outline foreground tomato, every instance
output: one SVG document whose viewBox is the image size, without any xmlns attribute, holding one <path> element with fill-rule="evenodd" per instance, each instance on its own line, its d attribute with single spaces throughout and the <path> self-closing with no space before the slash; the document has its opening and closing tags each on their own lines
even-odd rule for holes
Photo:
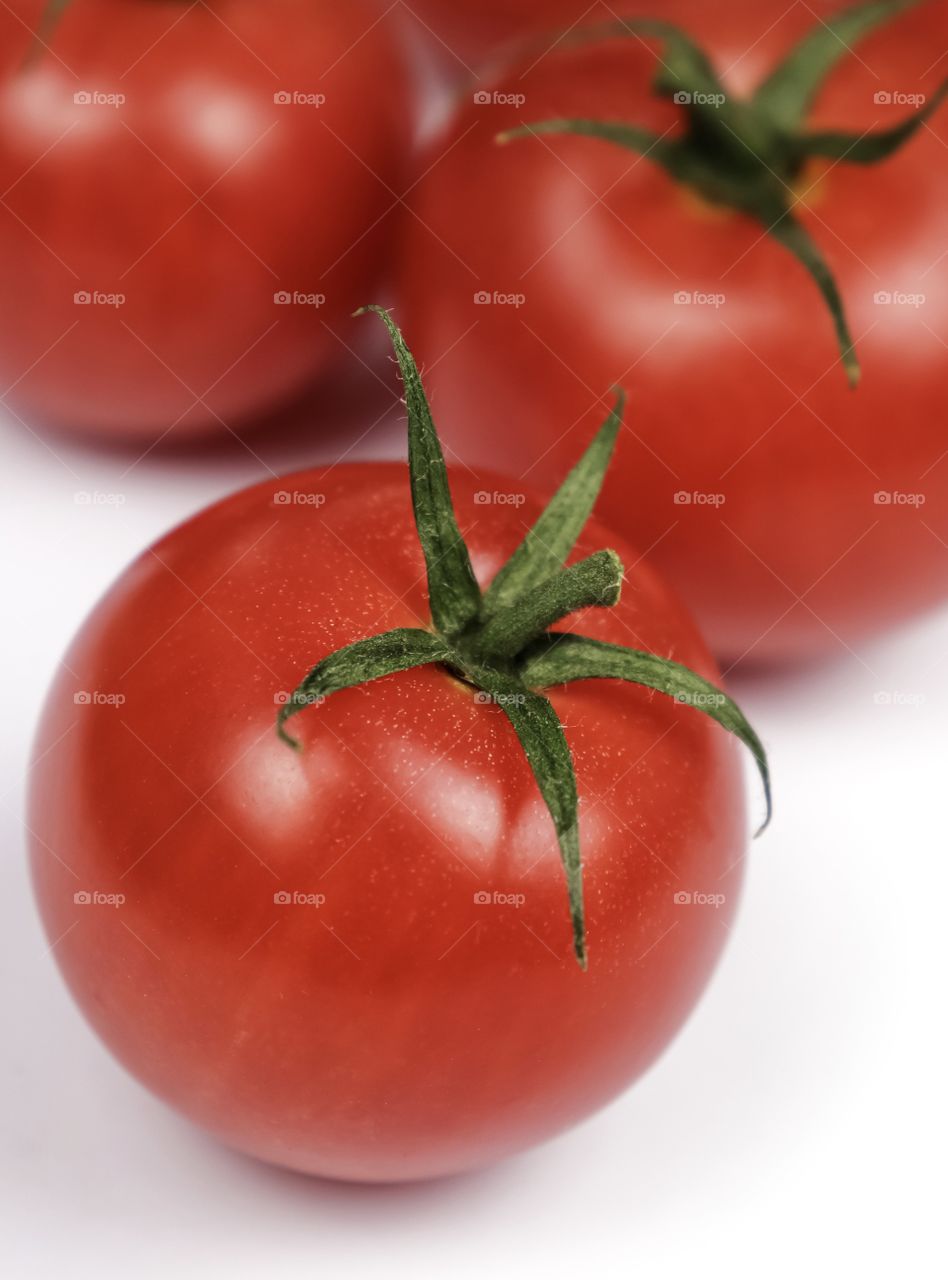
<svg viewBox="0 0 948 1280">
<path fill-rule="evenodd" d="M 877 164 L 856 165 L 873 130 L 895 126 L 925 97 L 932 106 L 948 27 L 947 6 L 920 5 L 847 47 L 835 39 L 827 78 L 802 131 L 843 131 L 845 157 L 806 161 L 784 187 L 779 166 L 761 170 L 749 148 L 712 120 L 715 104 L 674 101 L 651 90 L 659 53 L 667 65 L 671 41 L 651 35 L 610 38 L 548 56 L 477 93 L 438 142 L 406 228 L 403 318 L 424 358 L 447 438 L 467 460 L 502 456 L 515 477 L 546 485 L 589 437 L 615 383 L 628 384 L 633 418 L 600 508 L 608 522 L 643 548 L 693 606 L 719 656 L 762 661 L 859 649 L 867 636 L 944 598 L 948 584 L 948 453 L 945 343 L 948 326 L 945 214 L 948 198 L 945 113 L 932 115 L 896 153 Z M 597 137 L 537 135 L 497 145 L 497 131 L 553 118 L 640 125 L 668 143 L 687 127 L 707 130 L 697 147 L 714 178 L 771 181 L 829 264 L 841 295 L 863 377 L 856 391 L 847 383 L 832 317 L 812 277 L 776 235 L 791 224 L 775 213 L 769 234 L 760 220 L 704 197 L 638 152 Z M 725 80 L 727 109 L 733 112 L 814 23 L 806 6 L 742 5 L 706 8 L 693 24 Z"/>
<path fill-rule="evenodd" d="M 214 6 L 144 0 L 72 0 L 39 52 L 24 63 L 44 4 L 20 0 L 15 15 L 4 5 L 0 121 L 0 388 L 7 406 L 22 419 L 111 436 L 152 439 L 167 432 L 221 431 L 300 389 L 341 347 L 335 336 L 380 275 L 410 128 L 403 70 L 390 32 L 360 3 L 336 5 L 318 0 L 228 0 Z"/>
<path fill-rule="evenodd" d="M 538 508 L 493 476 L 452 475 L 453 494 L 472 559 L 459 535 L 416 374 L 402 348 L 412 435 L 412 484 L 422 555 L 402 465 L 343 465 L 253 487 L 205 511 L 143 553 L 99 604 L 67 654 L 38 731 L 30 810 L 35 887 L 55 956 L 86 1016 L 122 1062 L 155 1092 L 232 1145 L 302 1171 L 365 1180 L 422 1178 L 475 1166 L 550 1136 L 600 1106 L 644 1070 L 674 1034 L 706 983 L 736 906 L 745 835 L 741 770 L 730 728 L 767 768 L 758 742 L 735 706 L 705 680 L 715 669 L 693 627 L 662 583 L 618 540 L 630 569 L 617 607 L 584 612 L 569 635 L 504 645 L 526 616 L 550 620 L 570 601 L 615 600 L 622 570 L 602 528 L 591 522 L 566 569 L 556 568 L 593 502 L 618 423 L 613 417 L 559 495 L 557 511 L 498 576 Z M 600 660 L 618 661 L 630 680 L 580 679 L 542 696 L 532 687 L 593 672 Z M 505 602 L 525 573 L 535 585 Z M 464 623 L 469 603 L 487 623 Z"/>
</svg>

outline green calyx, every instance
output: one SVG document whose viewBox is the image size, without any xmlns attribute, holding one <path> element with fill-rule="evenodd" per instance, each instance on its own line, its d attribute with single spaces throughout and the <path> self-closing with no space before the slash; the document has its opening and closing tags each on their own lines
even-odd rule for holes
<svg viewBox="0 0 948 1280">
<path fill-rule="evenodd" d="M 605 549 L 567 566 L 568 559 L 596 501 L 615 445 L 624 405 L 623 394 L 585 452 L 487 590 L 481 592 L 454 511 L 444 459 L 417 367 L 393 319 L 382 307 L 362 308 L 379 315 L 389 331 L 404 385 L 409 441 L 409 476 L 416 527 L 426 566 L 432 628 L 403 628 L 360 639 L 321 659 L 301 682 L 277 715 L 277 733 L 286 744 L 299 750 L 300 744 L 287 731 L 287 720 L 338 691 L 419 666 L 437 665 L 482 693 L 505 714 L 521 744 L 555 828 L 566 878 L 575 956 L 585 970 L 587 959 L 576 779 L 570 749 L 555 710 L 542 689 L 596 677 L 626 680 L 658 691 L 707 714 L 747 744 L 761 773 L 766 799 L 766 825 L 771 813 L 769 773 L 764 749 L 742 712 L 720 689 L 680 664 L 660 657 L 549 628 L 582 608 L 612 606 L 618 602 L 624 570 L 617 553 Z"/>
<path fill-rule="evenodd" d="M 46 0 L 23 63 L 24 68 L 28 67 L 34 62 L 39 59 L 43 51 L 47 49 L 61 18 L 73 0 Z"/>
<path fill-rule="evenodd" d="M 799 198 L 794 187 L 808 162 L 818 158 L 864 165 L 882 161 L 909 140 L 940 104 L 948 91 L 948 81 L 914 114 L 891 128 L 859 134 L 806 130 L 805 118 L 825 79 L 852 45 L 915 4 L 919 0 L 868 0 L 816 25 L 745 101 L 729 96 L 704 53 L 682 30 L 659 20 L 620 20 L 591 26 L 565 38 L 561 48 L 611 38 L 656 39 L 664 44 L 653 89 L 682 107 L 684 131 L 675 137 L 660 136 L 634 124 L 577 118 L 544 120 L 498 134 L 498 142 L 539 134 L 580 134 L 603 140 L 641 154 L 710 202 L 746 214 L 800 261 L 817 286 L 833 320 L 843 366 L 851 385 L 858 384 L 860 370 L 839 289 L 822 253 L 795 213 Z"/>
</svg>

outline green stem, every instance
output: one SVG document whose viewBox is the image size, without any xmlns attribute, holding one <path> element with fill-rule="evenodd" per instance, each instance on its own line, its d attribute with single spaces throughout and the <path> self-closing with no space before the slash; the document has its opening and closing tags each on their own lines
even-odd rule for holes
<svg viewBox="0 0 948 1280">
<path fill-rule="evenodd" d="M 624 568 L 615 552 L 605 549 L 563 569 L 593 507 L 615 444 L 623 405 L 621 392 L 612 413 L 482 599 L 453 509 L 443 456 L 416 365 L 389 313 L 372 306 L 389 330 L 405 384 L 409 441 L 409 473 L 417 531 L 426 559 L 433 630 L 403 628 L 355 641 L 318 661 L 277 714 L 277 732 L 284 743 L 299 750 L 300 744 L 285 731 L 286 720 L 336 692 L 424 665 L 440 666 L 491 696 L 485 714 L 501 709 L 516 734 L 553 822 L 565 876 L 575 958 L 583 970 L 588 965 L 576 777 L 564 729 L 542 687 L 576 679 L 615 676 L 686 700 L 747 743 L 759 765 L 769 800 L 769 777 L 762 745 L 730 698 L 687 668 L 662 657 L 547 630 L 553 623 L 585 607 L 615 605 L 619 598 Z"/>
<path fill-rule="evenodd" d="M 485 661 L 512 658 L 559 620 L 583 608 L 594 606 L 614 606 L 619 600 L 624 569 L 615 551 L 603 550 L 563 570 L 526 591 L 517 601 L 502 608 L 475 633 L 473 644 L 476 653 Z"/>
</svg>

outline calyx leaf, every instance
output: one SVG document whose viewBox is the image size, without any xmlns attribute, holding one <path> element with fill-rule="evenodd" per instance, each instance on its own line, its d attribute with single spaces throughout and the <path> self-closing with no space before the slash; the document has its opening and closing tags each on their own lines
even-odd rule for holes
<svg viewBox="0 0 948 1280">
<path fill-rule="evenodd" d="M 362 309 L 379 315 L 388 329 L 402 376 L 409 424 L 409 471 L 415 521 L 426 564 L 430 608 L 435 627 L 446 636 L 458 635 L 479 616 L 482 596 L 471 566 L 467 548 L 458 526 L 451 498 L 443 454 L 416 364 L 396 325 L 387 310 L 375 305 Z"/>
<path fill-rule="evenodd" d="M 300 744 L 285 731 L 286 721 L 301 710 L 341 690 L 363 684 L 386 675 L 423 665 L 448 661 L 452 655 L 451 647 L 439 636 L 421 629 L 406 628 L 393 630 L 360 640 L 332 653 L 314 666 L 281 707 L 277 716 L 277 733 L 288 745 L 298 748 Z"/>
<path fill-rule="evenodd" d="M 577 789 L 572 757 L 563 728 L 551 703 L 539 692 L 526 689 L 517 681 L 505 680 L 491 671 L 483 676 L 484 691 L 492 694 L 516 732 L 554 824 L 566 878 L 572 929 L 574 953 L 581 968 L 587 968 L 586 934 L 579 832 Z"/>
<path fill-rule="evenodd" d="M 916 6 L 920 0 L 871 0 L 855 5 L 826 20 L 820 19 L 760 85 L 752 97 L 752 104 L 783 130 L 792 131 L 800 126 L 828 75 L 841 59 L 852 53 L 852 46 L 903 12 Z"/>
<path fill-rule="evenodd" d="M 533 526 L 507 562 L 496 575 L 485 594 L 483 603 L 484 615 L 488 618 L 499 609 L 512 603 L 528 590 L 542 582 L 562 567 L 593 510 L 613 453 L 625 406 L 625 392 L 617 391 L 615 406 L 580 460 L 568 475 Z"/>
<path fill-rule="evenodd" d="M 807 156 L 820 157 L 866 165 L 877 163 L 897 151 L 936 111 L 948 93 L 948 80 L 939 86 L 935 94 L 913 114 L 888 129 L 871 131 L 859 135 L 838 131 L 821 131 L 804 134 L 799 141 Z"/>
<path fill-rule="evenodd" d="M 569 633 L 550 632 L 535 642 L 523 656 L 519 674 L 528 687 L 547 687 L 590 678 L 612 678 L 626 680 L 663 693 L 681 703 L 701 710 L 739 738 L 749 749 L 759 770 L 766 802 L 765 819 L 756 834 L 760 834 L 770 822 L 772 809 L 769 769 L 763 745 L 738 706 L 717 687 L 684 665 L 657 655 Z"/>
<path fill-rule="evenodd" d="M 542 688 L 578 679 L 618 677 L 685 699 L 747 743 L 761 771 L 770 814 L 770 788 L 764 749 L 743 715 L 727 695 L 684 666 L 654 655 L 547 629 L 582 607 L 615 605 L 624 575 L 621 560 L 613 550 L 600 551 L 564 568 L 596 500 L 614 446 L 624 403 L 622 394 L 600 431 L 482 598 L 453 509 L 443 456 L 415 362 L 389 312 L 373 306 L 389 331 L 405 384 L 409 443 L 409 472 L 416 526 L 426 561 L 433 629 L 403 628 L 358 640 L 326 656 L 311 669 L 277 713 L 277 733 L 285 743 L 298 749 L 300 745 L 286 730 L 286 720 L 335 692 L 423 665 L 439 665 L 486 694 L 503 711 L 515 731 L 554 825 L 566 880 L 575 957 L 584 970 L 588 964 L 575 770 L 564 729 Z"/>
</svg>

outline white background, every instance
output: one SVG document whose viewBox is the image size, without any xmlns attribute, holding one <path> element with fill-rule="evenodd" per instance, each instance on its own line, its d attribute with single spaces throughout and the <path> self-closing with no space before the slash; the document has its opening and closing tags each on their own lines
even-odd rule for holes
<svg viewBox="0 0 948 1280">
<path fill-rule="evenodd" d="M 146 542 L 208 501 L 248 481 L 340 452 L 338 438 L 318 438 L 304 410 L 250 438 L 254 456 L 235 441 L 188 457 L 107 453 L 27 434 L 19 424 L 1 423 L 3 565 L 2 868 L 0 940 L 6 1044 L 2 1060 L 1 1270 L 9 1277 L 279 1276 L 432 1277 L 490 1274 L 665 1277 L 944 1274 L 945 1031 L 945 908 L 948 892 L 944 823 L 948 611 L 823 667 L 733 685 L 771 750 L 778 808 L 775 824 L 752 851 L 746 895 L 722 965 L 695 1017 L 652 1073 L 604 1113 L 542 1149 L 477 1175 L 403 1188 L 352 1188 L 281 1173 L 222 1149 L 150 1098 L 111 1060 L 73 1008 L 49 954 L 30 898 L 21 815 L 30 739 L 44 690 L 71 635 L 99 593 Z M 348 434 L 366 429 L 392 402 L 391 393 L 350 359 L 351 387 L 328 400 L 355 399 Z M 394 411 L 370 432 L 352 454 L 398 452 L 403 436 Z M 76 503 L 76 492 L 122 494 L 123 503 Z"/>
<path fill-rule="evenodd" d="M 30 435 L 18 424 L 0 422 L 4 624 L 0 629 L 3 850 L 0 919 L 5 1046 L 1 1059 L 0 1270 L 8 1277 L 277 1277 L 429 1277 L 491 1275 L 667 1277 L 930 1276 L 945 1274 L 945 910 L 948 894 L 944 807 L 948 694 L 948 611 L 825 666 L 732 685 L 770 749 L 776 785 L 777 820 L 751 854 L 745 898 L 723 962 L 698 1012 L 652 1073 L 607 1111 L 544 1148 L 480 1174 L 413 1187 L 361 1188 L 310 1180 L 266 1167 L 224 1150 L 163 1108 L 123 1073 L 82 1022 L 59 979 L 30 899 L 21 815 L 30 739 L 44 692 L 67 642 L 95 599 L 141 546 L 210 500 L 267 474 L 335 456 L 388 408 L 392 395 L 350 357 L 340 385 L 324 395 L 318 431 L 300 411 L 248 439 L 186 456 L 157 452 L 144 460 Z M 403 438 L 391 414 L 368 432 L 350 456 L 395 454 Z M 123 501 L 78 503 L 76 493 L 120 494 Z"/>
</svg>

